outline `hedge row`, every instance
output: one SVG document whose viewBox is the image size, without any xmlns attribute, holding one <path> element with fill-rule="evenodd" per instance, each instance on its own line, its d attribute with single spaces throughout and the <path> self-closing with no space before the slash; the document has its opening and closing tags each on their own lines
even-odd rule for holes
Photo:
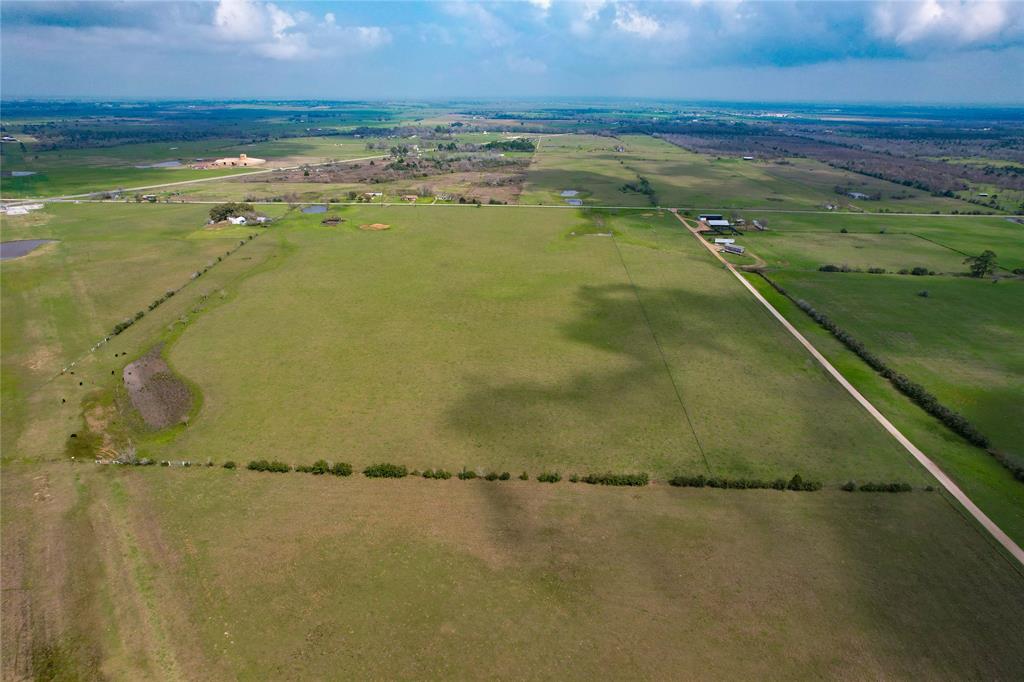
<svg viewBox="0 0 1024 682">
<path fill-rule="evenodd" d="M 602 474 L 589 474 L 580 479 L 584 483 L 591 484 L 617 486 L 646 486 L 649 482 L 648 474 L 644 473 L 630 474 L 615 474 L 610 472 Z"/>
<path fill-rule="evenodd" d="M 264 472 L 285 473 L 291 471 L 291 466 L 285 463 L 278 461 L 269 461 L 265 459 L 250 461 L 247 466 L 248 470 Z"/>
<path fill-rule="evenodd" d="M 989 447 L 990 441 L 963 416 L 943 405 L 923 387 L 889 367 L 882 359 L 867 349 L 865 345 L 837 325 L 829 318 L 801 299 L 795 299 L 784 289 L 762 273 L 763 278 L 777 291 L 791 301 L 881 375 L 890 381 L 892 385 L 927 412 L 941 421 L 949 428 L 973 444 L 985 448 Z"/>
<path fill-rule="evenodd" d="M 852 492 L 856 490 L 867 492 L 885 492 L 894 493 L 911 492 L 913 489 L 910 484 L 903 482 L 878 483 L 874 482 L 870 482 L 859 485 L 852 481 L 849 481 L 840 487 L 843 491 Z"/>
<path fill-rule="evenodd" d="M 767 489 L 801 491 L 816 491 L 822 489 L 822 483 L 815 481 L 804 481 L 799 474 L 795 474 L 789 481 L 780 478 L 772 481 L 767 481 L 759 479 L 734 478 L 699 475 L 695 476 L 679 475 L 669 480 L 670 485 L 678 487 L 694 487 L 701 488 L 706 487 L 728 489 Z"/>
<path fill-rule="evenodd" d="M 824 264 L 818 267 L 818 271 L 823 272 L 857 273 L 864 272 L 871 274 L 887 274 L 888 271 L 884 268 L 878 267 L 870 267 L 865 270 L 857 267 L 852 267 L 845 265 Z M 924 276 L 933 276 L 938 273 L 921 266 L 917 266 L 912 268 L 903 268 L 897 271 L 897 274 L 903 275 Z"/>
</svg>

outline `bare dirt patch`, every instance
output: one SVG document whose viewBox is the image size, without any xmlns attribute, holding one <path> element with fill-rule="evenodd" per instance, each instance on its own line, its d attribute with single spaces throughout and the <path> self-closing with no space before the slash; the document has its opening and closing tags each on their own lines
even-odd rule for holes
<svg viewBox="0 0 1024 682">
<path fill-rule="evenodd" d="M 187 385 L 175 375 L 160 354 L 161 347 L 157 346 L 142 357 L 126 366 L 123 371 L 123 380 L 133 406 L 139 413 L 149 428 L 160 429 L 182 422 L 187 416 L 193 404 L 193 398 Z"/>
<path fill-rule="evenodd" d="M 372 224 L 364 224 L 360 225 L 360 230 L 373 231 L 377 231 L 390 229 L 391 225 L 380 223 L 374 223 Z"/>
</svg>

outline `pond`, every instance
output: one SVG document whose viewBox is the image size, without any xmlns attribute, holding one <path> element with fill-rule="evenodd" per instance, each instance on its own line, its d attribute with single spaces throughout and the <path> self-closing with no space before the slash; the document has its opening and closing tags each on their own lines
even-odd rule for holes
<svg viewBox="0 0 1024 682">
<path fill-rule="evenodd" d="M 7 260 L 20 257 L 26 255 L 41 246 L 52 242 L 56 240 L 42 239 L 31 239 L 29 240 L 17 240 L 0 243 L 0 260 Z"/>
<path fill-rule="evenodd" d="M 560 192 L 560 196 L 565 197 L 574 197 L 578 195 L 580 191 L 567 189 Z"/>
<path fill-rule="evenodd" d="M 319 214 L 324 213 L 328 210 L 326 205 L 312 205 L 306 207 L 302 209 L 302 213 L 311 214 Z"/>
<path fill-rule="evenodd" d="M 168 161 L 158 162 L 150 164 L 133 166 L 137 169 L 166 168 L 179 167 L 183 164 L 178 160 L 170 160 Z"/>
</svg>

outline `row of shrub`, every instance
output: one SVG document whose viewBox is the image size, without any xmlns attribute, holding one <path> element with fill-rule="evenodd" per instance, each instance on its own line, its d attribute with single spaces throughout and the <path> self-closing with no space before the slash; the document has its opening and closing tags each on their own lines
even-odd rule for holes
<svg viewBox="0 0 1024 682">
<path fill-rule="evenodd" d="M 300 465 L 295 467 L 295 471 L 302 473 L 309 473 L 315 475 L 331 474 L 337 476 L 349 476 L 354 472 L 351 464 L 344 462 L 337 462 L 332 465 L 325 460 L 321 459 L 315 462 L 311 465 Z"/>
<path fill-rule="evenodd" d="M 892 369 L 879 357 L 867 349 L 865 345 L 833 322 L 829 317 L 813 308 L 810 304 L 801 299 L 794 299 L 788 292 L 762 273 L 765 280 L 781 294 L 793 302 L 803 311 L 870 366 L 888 380 L 901 392 L 933 416 L 974 445 L 985 448 L 989 446 L 989 439 L 969 422 L 966 418 L 940 403 L 938 399 L 920 385 Z"/>
<path fill-rule="evenodd" d="M 669 484 L 678 487 L 690 487 L 701 488 L 705 487 L 727 489 L 766 489 L 800 491 L 816 491 L 822 489 L 822 483 L 815 481 L 805 481 L 799 474 L 795 474 L 790 480 L 780 478 L 770 481 L 758 479 L 736 478 L 698 475 L 694 476 L 680 475 L 669 480 Z"/>
<path fill-rule="evenodd" d="M 887 274 L 888 272 L 885 268 L 877 267 L 870 267 L 865 270 L 860 268 L 845 265 L 823 264 L 817 269 L 822 272 L 840 272 L 847 273 L 851 272 L 855 273 L 866 272 L 872 274 Z M 936 272 L 924 267 L 919 266 L 912 268 L 904 268 L 896 271 L 896 274 L 904 275 L 923 276 L 932 276 L 937 274 Z"/>
<path fill-rule="evenodd" d="M 610 472 L 602 474 L 589 474 L 578 480 L 588 484 L 619 486 L 646 486 L 649 482 L 649 477 L 647 473 L 625 474 L 616 474 Z"/>
<path fill-rule="evenodd" d="M 291 471 L 291 466 L 285 463 L 276 460 L 270 461 L 263 459 L 250 461 L 246 468 L 253 471 L 281 473 L 286 473 Z"/>
<path fill-rule="evenodd" d="M 891 482 L 887 483 L 877 482 L 869 482 L 858 485 L 853 481 L 849 481 L 840 487 L 841 489 L 848 492 L 860 491 L 867 492 L 885 492 L 894 493 L 911 492 L 913 489 L 910 484 L 903 482 Z"/>
</svg>

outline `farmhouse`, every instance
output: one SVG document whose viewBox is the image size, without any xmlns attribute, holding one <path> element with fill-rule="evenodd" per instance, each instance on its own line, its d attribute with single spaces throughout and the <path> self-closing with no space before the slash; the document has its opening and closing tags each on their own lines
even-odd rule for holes
<svg viewBox="0 0 1024 682">
<path fill-rule="evenodd" d="M 403 195 L 402 199 L 407 202 L 411 203 L 415 203 L 417 200 L 417 195 L 413 194 L 409 195 Z"/>
<path fill-rule="evenodd" d="M 865 200 L 870 199 L 870 195 L 860 192 L 852 191 L 847 193 L 848 196 L 856 200 Z"/>
<path fill-rule="evenodd" d="M 244 225 L 248 222 L 245 216 L 229 216 L 227 219 L 230 224 L 237 225 Z"/>
<path fill-rule="evenodd" d="M 742 254 L 745 252 L 745 248 L 741 246 L 734 244 L 725 244 L 723 247 L 723 251 L 730 253 L 737 254 Z"/>
</svg>

